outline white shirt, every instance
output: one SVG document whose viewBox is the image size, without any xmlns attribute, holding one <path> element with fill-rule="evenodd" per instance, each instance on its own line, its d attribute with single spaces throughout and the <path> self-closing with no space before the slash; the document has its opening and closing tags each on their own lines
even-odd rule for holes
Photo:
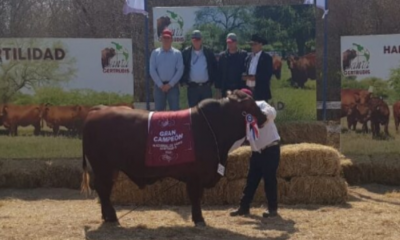
<svg viewBox="0 0 400 240">
<path fill-rule="evenodd" d="M 248 72 L 249 75 L 256 75 L 257 68 L 259 59 L 262 51 L 259 51 L 259 52 L 254 55 L 255 54 L 253 54 L 250 64 Z"/>
<path fill-rule="evenodd" d="M 260 108 L 263 113 L 266 114 L 267 118 L 267 122 L 266 123 L 263 127 L 259 129 L 259 135 L 258 139 L 254 142 L 254 144 L 257 149 L 252 149 L 252 151 L 258 151 L 262 149 L 276 141 L 277 141 L 281 139 L 278 132 L 277 128 L 274 122 L 277 113 L 274 107 L 270 106 L 267 102 L 263 101 L 256 101 L 256 103 Z"/>
<path fill-rule="evenodd" d="M 250 144 L 252 148 L 252 151 L 259 151 L 272 143 L 281 139 L 278 132 L 277 128 L 274 122 L 275 119 L 277 114 L 276 110 L 266 102 L 264 101 L 256 101 L 256 103 L 261 110 L 267 117 L 267 121 L 263 127 L 259 129 L 259 135 L 258 140 L 254 141 Z M 229 151 L 230 152 L 231 152 L 240 147 L 243 143 L 245 141 L 246 137 L 235 142 Z"/>
</svg>

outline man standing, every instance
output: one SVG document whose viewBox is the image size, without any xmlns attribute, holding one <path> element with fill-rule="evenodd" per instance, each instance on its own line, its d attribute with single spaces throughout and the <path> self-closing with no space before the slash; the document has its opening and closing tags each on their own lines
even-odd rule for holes
<svg viewBox="0 0 400 240">
<path fill-rule="evenodd" d="M 202 45 L 202 35 L 199 30 L 195 30 L 192 34 L 192 46 L 185 49 L 182 53 L 184 65 L 184 73 L 180 83 L 183 85 L 188 85 L 187 94 L 189 107 L 194 107 L 201 101 L 208 98 L 212 98 L 212 91 L 211 87 L 215 80 L 216 76 L 217 64 L 215 56 L 212 50 Z"/>
<path fill-rule="evenodd" d="M 221 91 L 217 93 L 217 98 L 220 98 L 220 93 L 222 93 L 222 97 L 225 97 L 227 90 L 231 90 L 231 91 L 244 88 L 246 84 L 242 80 L 242 75 L 246 70 L 245 66 L 245 62 L 247 55 L 247 51 L 239 50 L 237 46 L 237 36 L 233 33 L 229 33 L 226 38 L 227 46 L 227 50 L 221 53 L 220 53 L 218 65 L 218 77 L 215 83 L 215 87 Z"/>
<path fill-rule="evenodd" d="M 256 150 L 252 148 L 252 155 L 250 161 L 250 165 L 247 178 L 247 183 L 244 189 L 239 209 L 230 213 L 231 216 L 248 215 L 250 211 L 250 206 L 260 181 L 262 177 L 264 181 L 264 188 L 267 200 L 268 200 L 268 212 L 263 213 L 263 217 L 274 217 L 278 215 L 278 197 L 277 178 L 276 173 L 279 165 L 280 157 L 280 137 L 276 126 L 274 120 L 276 117 L 276 110 L 265 101 L 255 101 L 261 110 L 267 117 L 267 122 L 264 127 L 259 129 L 259 138 L 252 142 L 251 146 L 255 146 Z M 252 96 L 252 94 L 247 88 L 246 90 L 241 90 Z"/>
<path fill-rule="evenodd" d="M 268 54 L 262 51 L 263 45 L 267 44 L 267 41 L 258 35 L 252 35 L 250 44 L 252 49 L 252 53 L 247 58 L 245 63 L 246 67 L 246 71 L 247 75 L 243 76 L 243 80 L 245 80 L 248 87 L 253 91 L 255 100 L 262 100 L 267 101 L 272 98 L 270 87 L 270 82 L 273 72 L 273 64 L 272 57 Z"/>
<path fill-rule="evenodd" d="M 156 49 L 151 53 L 150 62 L 150 74 L 155 84 L 154 91 L 155 111 L 164 111 L 166 108 L 166 103 L 168 100 L 169 110 L 175 111 L 180 109 L 179 102 L 179 81 L 182 76 L 184 68 L 182 55 L 180 51 L 172 47 L 172 33 L 169 29 L 165 29 L 162 33 L 162 47 Z"/>
</svg>

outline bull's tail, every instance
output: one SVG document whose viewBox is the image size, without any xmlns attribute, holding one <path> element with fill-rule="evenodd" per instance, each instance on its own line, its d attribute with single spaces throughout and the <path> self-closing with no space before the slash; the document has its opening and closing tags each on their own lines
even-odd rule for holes
<svg viewBox="0 0 400 240">
<path fill-rule="evenodd" d="M 83 171 L 82 178 L 81 189 L 81 193 L 85 193 L 86 196 L 91 194 L 91 191 L 89 183 L 90 182 L 90 178 L 87 167 L 86 155 L 85 154 L 84 148 L 83 147 L 82 153 L 83 153 L 82 157 Z"/>
</svg>

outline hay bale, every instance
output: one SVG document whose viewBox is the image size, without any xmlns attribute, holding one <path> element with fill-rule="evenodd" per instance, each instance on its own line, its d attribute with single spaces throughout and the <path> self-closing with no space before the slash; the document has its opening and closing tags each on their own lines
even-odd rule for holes
<svg viewBox="0 0 400 240">
<path fill-rule="evenodd" d="M 343 174 L 347 181 L 350 185 L 376 183 L 380 184 L 395 185 L 400 185 L 400 154 L 380 154 L 378 155 L 356 155 L 346 156 L 346 158 L 341 160 L 341 166 L 343 170 Z"/>
<path fill-rule="evenodd" d="M 202 200 L 202 204 L 207 205 L 226 205 L 227 203 L 226 197 L 228 180 L 225 178 L 221 178 L 220 180 L 215 187 L 209 189 L 205 189 L 204 192 Z"/>
<path fill-rule="evenodd" d="M 226 202 L 229 204 L 239 204 L 241 197 L 242 199 L 244 187 L 246 186 L 246 179 L 238 179 L 240 180 L 229 181 L 227 185 L 226 192 Z M 278 184 L 278 202 L 283 203 L 287 202 L 287 193 L 289 189 L 289 182 L 281 178 L 277 178 Z M 265 194 L 264 187 L 264 183 L 262 179 L 256 191 L 253 201 L 254 204 L 259 204 L 266 203 L 267 200 Z"/>
<path fill-rule="evenodd" d="M 340 177 L 295 177 L 291 179 L 288 194 L 288 199 L 289 203 L 302 204 L 341 204 L 346 202 L 347 198 L 347 185 L 344 179 Z"/>
<path fill-rule="evenodd" d="M 120 205 L 130 204 L 148 206 L 171 205 L 186 205 L 190 203 L 188 197 L 186 193 L 186 184 L 170 178 L 168 178 L 158 181 L 151 185 L 146 186 L 144 189 L 139 189 L 139 187 L 134 183 L 124 174 L 120 172 L 118 178 L 114 184 L 113 190 L 111 196 L 111 201 L 116 204 L 122 204 Z"/>
<path fill-rule="evenodd" d="M 294 123 L 278 124 L 278 131 L 280 135 L 282 143 L 285 144 L 310 143 L 313 143 L 326 145 L 328 141 L 327 127 L 324 123 L 320 122 L 309 122 L 305 123 Z"/>
<path fill-rule="evenodd" d="M 2 166 L 0 169 L 0 188 L 39 188 L 41 187 L 79 189 L 80 187 L 82 173 L 80 161 L 76 159 L 50 160 L 18 159 L 20 160 L 0 160 Z"/>
<path fill-rule="evenodd" d="M 227 165 L 226 172 L 226 178 L 229 180 L 235 180 L 239 179 L 246 178 L 248 173 L 249 161 L 252 154 L 251 148 L 249 146 L 245 146 L 237 149 L 228 155 Z"/>
<path fill-rule="evenodd" d="M 338 176 L 340 173 L 340 153 L 334 148 L 317 144 L 302 143 L 304 144 L 298 144 L 282 146 L 281 151 L 281 158 L 278 170 L 278 177 L 287 178 L 305 176 Z"/>
</svg>

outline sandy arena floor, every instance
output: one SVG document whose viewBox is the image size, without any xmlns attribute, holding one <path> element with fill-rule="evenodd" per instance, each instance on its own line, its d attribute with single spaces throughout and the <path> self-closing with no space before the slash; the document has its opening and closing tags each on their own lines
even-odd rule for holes
<svg viewBox="0 0 400 240">
<path fill-rule="evenodd" d="M 117 207 L 117 214 L 120 219 L 121 227 L 102 225 L 99 205 L 94 197 L 87 199 L 77 191 L 61 189 L 44 189 L 24 190 L 6 189 L 0 190 L 0 240 L 22 239 L 26 240 L 43 239 L 99 239 L 103 240 L 130 239 L 215 239 L 222 240 L 295 239 L 308 240 L 312 239 L 339 240 L 365 239 L 378 240 L 400 239 L 400 188 L 389 187 L 380 185 L 368 185 L 358 187 L 351 187 L 349 191 L 351 196 L 347 205 L 333 207 L 329 206 L 304 205 L 296 206 L 281 206 L 280 212 L 281 218 L 271 219 L 261 219 L 263 208 L 252 208 L 252 216 L 235 218 L 229 217 L 229 213 L 236 206 L 222 207 L 204 207 L 204 215 L 209 227 L 203 228 L 194 228 L 191 220 L 190 207 L 140 208 L 130 212 L 133 207 Z"/>
</svg>

